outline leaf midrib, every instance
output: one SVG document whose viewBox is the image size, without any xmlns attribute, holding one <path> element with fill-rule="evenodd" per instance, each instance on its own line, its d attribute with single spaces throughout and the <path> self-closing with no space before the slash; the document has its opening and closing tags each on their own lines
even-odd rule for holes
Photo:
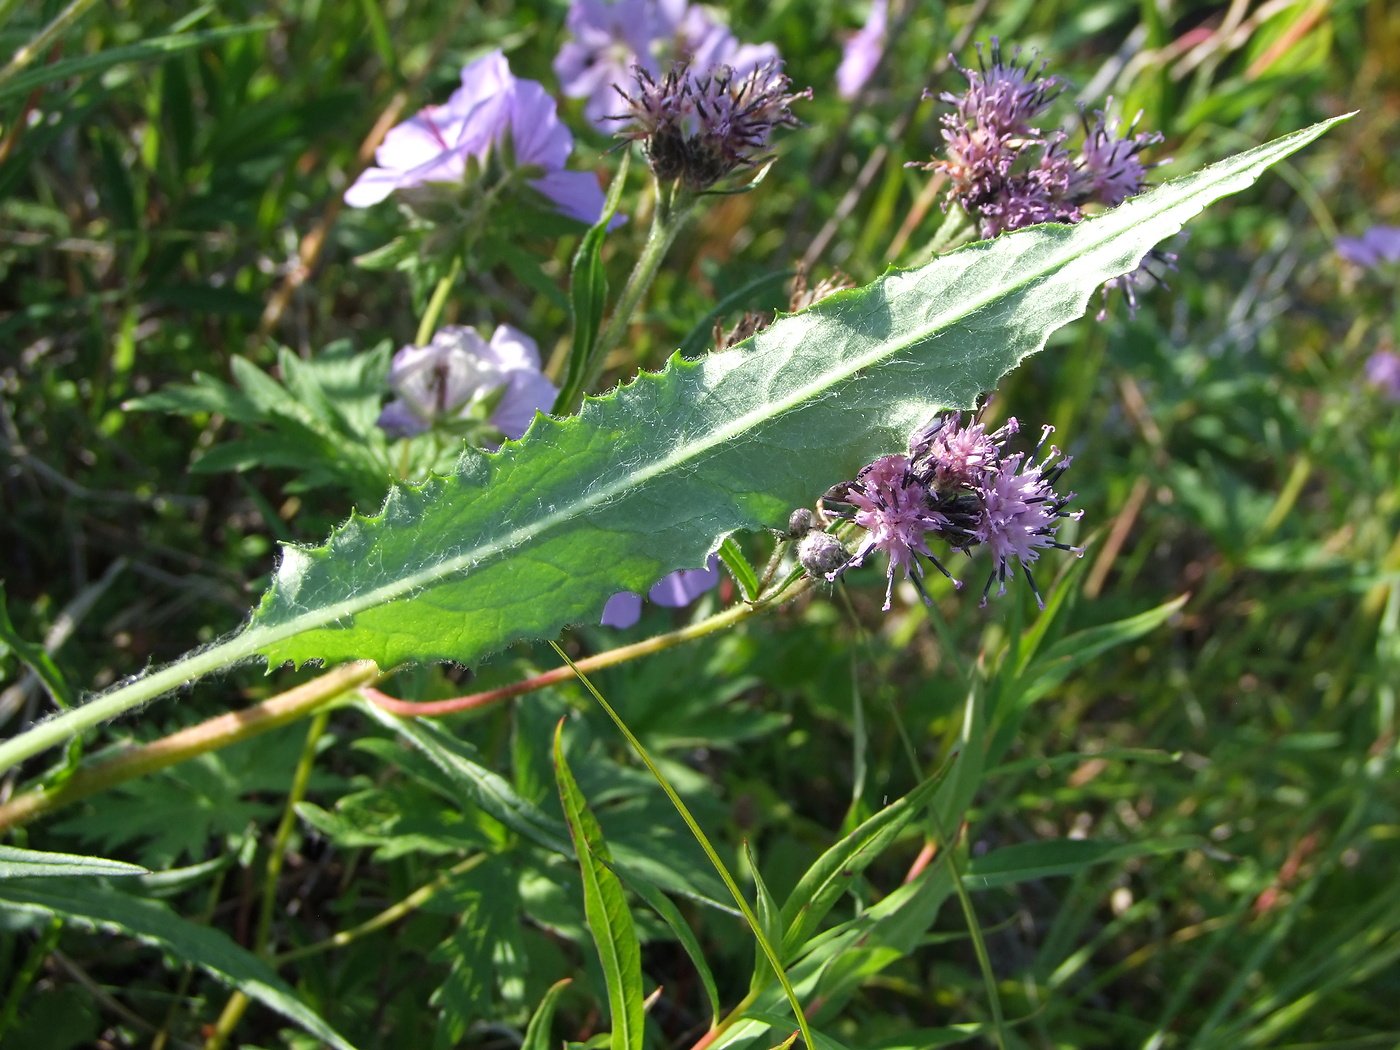
<svg viewBox="0 0 1400 1050">
<path fill-rule="evenodd" d="M 604 487 L 588 490 L 585 495 L 496 539 L 365 592 L 312 610 L 277 624 L 252 627 L 241 638 L 254 652 L 310 629 L 387 604 L 477 566 L 565 524 L 664 473 L 703 456 L 707 452 L 788 413 L 860 372 L 917 344 L 992 304 L 1104 246 L 1122 233 L 1141 198 L 1073 227 L 1080 241 L 1070 249 L 1060 245 L 1046 253 L 1040 266 L 1003 273 L 1003 279 L 986 291 L 931 319 L 902 339 L 884 340 L 867 352 L 846 360 L 779 401 L 768 401 L 729 424 L 690 441 Z M 1149 214 L 1132 216 L 1134 225 L 1195 206 L 1198 192 L 1171 200 Z M 1005 239 L 1024 239 L 1071 228 L 1043 224 L 1006 234 Z M 1213 190 L 1221 187 L 1204 178 L 1216 164 L 1172 182 L 1206 182 Z M 1260 158 L 1234 173 L 1231 179 L 1248 178 L 1250 170 L 1270 163 Z M 980 241 L 942 257 L 947 260 L 988 243 Z M 1083 231 L 1103 227 L 1103 232 L 1085 246 Z M 759 353 L 790 354 L 789 349 L 777 348 Z M 561 425 L 581 425 L 578 416 Z M 649 381 L 653 376 L 644 374 L 636 381 Z M 884 280 L 899 272 L 915 271 L 887 271 Z M 1275 143 L 1292 142 L 1292 135 Z M 869 294 L 866 289 L 846 294 Z M 744 352 L 741 346 L 730 352 Z M 311 550 L 301 556 L 315 556 Z"/>
</svg>

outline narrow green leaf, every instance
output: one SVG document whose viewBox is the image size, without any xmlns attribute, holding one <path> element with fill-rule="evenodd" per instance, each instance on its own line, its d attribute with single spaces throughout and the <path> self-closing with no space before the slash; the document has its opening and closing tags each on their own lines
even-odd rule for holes
<svg viewBox="0 0 1400 1050">
<path fill-rule="evenodd" d="M 780 911 L 765 882 L 749 843 L 745 840 L 744 851 L 747 863 L 755 881 L 756 893 L 756 913 L 763 936 L 772 945 L 781 946 L 783 942 L 783 925 Z M 774 979 L 775 975 L 761 944 L 755 946 L 755 960 L 750 986 L 750 994 L 757 993 Z M 786 963 L 780 949 L 779 958 Z"/>
<path fill-rule="evenodd" d="M 572 978 L 564 978 L 551 986 L 538 1006 L 529 1023 L 520 1050 L 549 1050 L 552 1046 L 551 1027 L 560 996 L 565 988 L 572 982 Z"/>
<path fill-rule="evenodd" d="M 89 856 L 45 852 L 0 845 L 0 879 L 34 876 L 46 877 L 75 875 L 102 876 L 129 876 L 150 874 L 146 868 L 128 863 Z"/>
<path fill-rule="evenodd" d="M 1195 836 L 1176 836 L 1137 843 L 1117 843 L 1089 840 L 1057 839 L 1023 843 L 1002 848 L 972 859 L 964 876 L 964 884 L 970 889 L 984 889 L 1058 875 L 1071 875 L 1090 865 L 1128 860 L 1138 857 L 1178 852 L 1202 847 L 1202 840 Z"/>
<path fill-rule="evenodd" d="M 719 550 L 720 557 L 740 587 L 745 600 L 752 601 L 757 598 L 760 590 L 757 574 L 732 537 L 727 537 L 722 543 Z"/>
<path fill-rule="evenodd" d="M 45 687 L 56 704 L 61 708 L 71 708 L 74 701 L 72 692 L 56 663 L 43 645 L 25 640 L 18 634 L 9 617 L 3 581 L 0 581 L 0 657 L 9 651 L 32 670 Z"/>
<path fill-rule="evenodd" d="M 572 322 L 572 340 L 563 380 L 554 408 L 555 412 L 567 412 L 579 397 L 588 373 L 607 303 L 608 283 L 601 253 L 607 233 L 619 206 L 630 163 L 631 150 L 623 150 L 620 170 L 611 182 L 600 219 L 585 233 L 576 251 L 572 266 L 570 288 L 570 307 Z"/>
<path fill-rule="evenodd" d="M 584 892 L 585 915 L 602 963 L 612 1025 L 611 1050 L 643 1050 L 645 1020 L 639 943 L 621 883 L 611 869 L 611 858 L 600 828 L 569 769 L 562 747 L 563 718 L 555 731 L 554 756 L 557 784 L 581 870 Z"/>
<path fill-rule="evenodd" d="M 44 882 L 0 882 L 0 903 L 18 911 L 58 917 L 90 927 L 110 929 L 159 948 L 197 967 L 296 1023 L 315 1036 L 340 1050 L 354 1050 L 353 1046 L 296 997 L 294 990 L 280 979 L 265 962 L 236 944 L 222 931 L 185 920 L 174 913 L 164 902 L 129 896 L 98 883 L 83 881 Z"/>
<path fill-rule="evenodd" d="M 567 827 L 518 794 L 508 780 L 481 764 L 470 748 L 429 721 L 400 719 L 371 704 L 361 701 L 361 710 L 420 750 L 455 783 L 463 795 L 495 819 L 545 849 L 573 859 L 575 855 Z M 698 873 L 679 873 L 660 861 L 614 843 L 612 850 L 617 871 L 631 886 L 647 880 L 712 907 L 733 914 L 733 909 L 715 899 L 715 892 L 703 884 Z"/>
<path fill-rule="evenodd" d="M 948 766 L 939 775 L 925 781 L 908 794 L 880 810 L 825 852 L 803 875 L 784 903 L 781 914 L 781 926 L 783 930 L 781 955 L 786 962 L 806 942 L 821 921 L 861 872 L 888 846 L 911 819 L 919 814 L 945 778 Z"/>
<path fill-rule="evenodd" d="M 642 898 L 666 923 L 675 935 L 695 967 L 707 994 L 712 1015 L 711 1029 L 718 1023 L 720 1015 L 720 1002 L 716 982 L 703 949 L 690 926 L 674 903 L 653 885 L 642 879 L 632 877 L 627 879 L 628 886 Z"/>
<path fill-rule="evenodd" d="M 760 1011 L 747 1011 L 745 1016 L 780 1030 L 793 1026 L 793 1021 L 776 1014 Z M 813 1045 L 812 1050 L 848 1050 L 847 1045 L 816 1030 L 811 1030 Z M 790 1038 L 780 1045 L 787 1046 L 792 1045 L 792 1039 Z"/>
<path fill-rule="evenodd" d="M 0 87 L 0 104 L 25 96 L 38 87 L 72 76 L 100 72 L 120 63 L 156 59 L 198 48 L 227 39 L 274 29 L 276 23 L 270 21 L 157 37 L 134 44 L 112 48 L 49 63 L 14 77 Z"/>
</svg>

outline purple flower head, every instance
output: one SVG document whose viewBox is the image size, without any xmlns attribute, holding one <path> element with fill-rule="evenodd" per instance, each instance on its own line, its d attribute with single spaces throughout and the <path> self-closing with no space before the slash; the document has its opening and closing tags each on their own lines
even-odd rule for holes
<svg viewBox="0 0 1400 1050">
<path fill-rule="evenodd" d="M 376 152 L 376 166 L 367 169 L 345 193 L 346 204 L 363 208 L 379 202 L 395 191 L 430 191 L 438 186 L 453 191 L 465 185 L 472 166 L 483 169 L 492 155 L 529 176 L 529 185 L 552 201 L 560 212 L 587 224 L 596 222 L 602 210 L 604 197 L 593 173 L 565 171 L 564 167 L 573 147 L 572 135 L 558 120 L 554 102 L 537 82 L 514 78 L 502 53 L 496 50 L 462 69 L 462 85 L 442 106 L 430 106 L 388 132 Z"/>
<path fill-rule="evenodd" d="M 1370 228 L 1360 237 L 1338 237 L 1333 245 L 1340 256 L 1347 261 L 1364 268 L 1374 268 L 1382 262 L 1394 263 L 1400 260 L 1400 227 L 1379 225 Z"/>
<path fill-rule="evenodd" d="M 977 210 L 980 217 L 983 236 L 989 238 L 1005 232 L 1047 222 L 1074 224 L 1083 219 L 1083 211 L 1071 198 L 1071 188 L 1075 174 L 1073 163 L 1057 137 L 1046 141 L 1039 164 L 1023 173 L 1015 174 L 1003 180 L 995 196 L 981 203 Z"/>
<path fill-rule="evenodd" d="M 705 569 L 675 571 L 662 578 L 648 593 L 648 599 L 658 605 L 669 607 L 683 607 L 715 586 L 719 580 L 718 560 L 712 554 Z M 611 596 L 605 606 L 600 622 L 602 626 L 625 628 L 634 625 L 641 616 L 642 597 L 632 592 L 623 591 Z"/>
<path fill-rule="evenodd" d="M 888 0 L 874 0 L 867 21 L 862 28 L 847 39 L 843 48 L 843 57 L 836 73 L 837 90 L 840 98 L 850 100 L 857 96 L 874 73 L 883 55 L 888 27 Z"/>
<path fill-rule="evenodd" d="M 1380 350 L 1371 355 L 1366 363 L 1365 372 L 1367 381 L 1389 399 L 1395 401 L 1400 401 L 1400 356 L 1389 350 Z"/>
<path fill-rule="evenodd" d="M 868 532 L 849 564 L 858 567 L 875 550 L 883 551 L 889 558 L 887 593 L 883 609 L 890 610 L 895 573 L 900 568 L 919 588 L 923 570 L 916 556 L 922 554 L 947 574 L 927 546 L 925 534 L 949 525 L 947 517 L 931 508 L 928 489 L 914 474 L 908 456 L 892 455 L 877 460 L 861 472 L 846 494 L 846 499 L 855 509 L 853 520 Z"/>
<path fill-rule="evenodd" d="M 799 98 L 810 97 L 810 90 L 791 94 L 789 79 L 772 63 L 739 76 L 728 65 L 709 73 L 697 73 L 681 62 L 658 82 L 642 67 L 635 70 L 636 90 L 625 98 L 629 125 L 619 135 L 641 141 L 656 179 L 665 182 L 679 179 L 685 187 L 699 193 L 740 167 L 757 165 L 764 156 L 772 130 L 780 126 L 798 126 L 788 104 Z"/>
<path fill-rule="evenodd" d="M 1092 125 L 1085 120 L 1086 136 L 1078 161 L 1078 169 L 1075 179 L 1076 195 L 1085 200 L 1093 200 L 1112 208 L 1140 192 L 1146 184 L 1146 168 L 1138 157 L 1148 146 L 1162 142 L 1161 133 L 1137 133 L 1136 128 L 1142 114 L 1138 113 L 1129 127 L 1127 137 L 1117 138 L 1118 120 L 1106 125 L 1104 114 L 1097 111 Z"/>
<path fill-rule="evenodd" d="M 1033 60 L 1019 64 L 1020 48 L 1015 50 L 1009 63 L 1004 61 L 999 40 L 993 37 L 990 48 L 991 62 L 989 67 L 980 43 L 977 47 L 979 68 L 974 70 L 958 66 L 955 58 L 949 57 L 968 81 L 968 88 L 962 94 L 942 93 L 939 97 L 955 107 L 956 116 L 965 126 L 983 128 L 999 135 L 1036 137 L 1040 132 L 1031 125 L 1058 95 L 1062 85 L 1058 77 L 1044 75 L 1045 63 L 1033 69 Z"/>
<path fill-rule="evenodd" d="M 975 539 L 989 548 L 995 564 L 982 594 L 984 606 L 993 581 L 1000 582 L 999 595 L 1005 593 L 1005 581 L 1013 572 L 1012 562 L 1018 562 L 1042 609 L 1043 603 L 1029 566 L 1037 560 L 1040 548 L 1053 547 L 1082 553 L 1082 549 L 1071 547 L 1054 540 L 1061 518 L 1078 518 L 1083 512 L 1070 513 L 1064 509 L 1074 494 L 1061 497 L 1052 488 L 1072 461 L 1052 445 L 1039 464 L 1030 464 L 1025 471 L 1020 470 L 1025 454 L 1018 453 L 1006 458 L 981 488 L 982 512 Z M 1053 428 L 1046 426 L 1037 453 Z"/>
<path fill-rule="evenodd" d="M 377 423 L 390 437 L 411 437 L 435 427 L 475 423 L 488 425 L 507 438 L 519 438 L 527 430 L 537 411 L 548 411 L 559 391 L 541 372 L 538 348 L 533 340 L 508 324 L 497 328 L 488 344 L 472 327 L 448 326 L 439 330 L 427 346 L 405 346 L 394 356 L 388 379 L 396 397 L 382 409 Z"/>
<path fill-rule="evenodd" d="M 1018 432 L 1019 424 L 1013 416 L 994 433 L 988 434 L 980 420 L 962 425 L 960 412 L 937 415 L 911 439 L 910 452 L 914 473 L 931 489 L 940 494 L 954 493 L 959 489 L 979 487 L 999 469 L 1003 447 L 1007 439 Z"/>
</svg>

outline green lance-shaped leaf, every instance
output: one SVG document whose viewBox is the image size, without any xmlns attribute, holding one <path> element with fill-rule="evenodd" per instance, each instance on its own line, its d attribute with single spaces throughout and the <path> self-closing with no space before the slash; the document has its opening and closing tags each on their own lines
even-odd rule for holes
<svg viewBox="0 0 1400 1050">
<path fill-rule="evenodd" d="M 1050 332 L 1077 317 L 1105 280 L 1134 270 L 1146 252 L 1213 200 L 1249 185 L 1260 172 L 1323 132 L 1321 124 L 1167 184 L 1077 226 L 1044 225 L 954 251 L 917 270 L 892 272 L 862 290 L 838 293 L 799 314 L 782 319 L 740 347 L 690 363 L 674 357 L 662 374 L 646 375 L 608 397 L 589 401 L 575 419 L 538 419 L 525 438 L 493 455 L 467 454 L 457 475 L 394 491 L 378 518 L 354 517 L 319 549 L 289 548 L 245 638 L 273 662 L 365 657 L 387 667 L 407 659 L 475 660 L 517 639 L 553 636 L 568 623 L 596 620 L 609 596 L 622 588 L 642 593 L 671 569 L 700 566 L 726 535 L 738 529 L 780 526 L 791 512 L 876 457 L 904 447 L 910 433 L 939 408 L 969 407 L 1021 359 L 1042 349 Z"/>
<path fill-rule="evenodd" d="M 823 854 L 801 878 L 784 903 L 781 913 L 783 960 L 790 960 L 812 934 L 825 916 L 869 864 L 878 857 L 912 818 L 918 815 L 942 783 L 949 767 L 945 767 L 938 775 L 925 781 L 907 795 L 877 812 Z"/>
<path fill-rule="evenodd" d="M 0 881 L 0 907 L 21 913 L 52 915 L 89 927 L 111 929 L 157 947 L 183 961 L 203 969 L 217 979 L 288 1018 L 336 1050 L 354 1050 L 353 1046 L 296 997 L 295 992 L 261 959 L 240 946 L 219 930 L 191 922 L 176 915 L 165 902 L 131 896 L 85 880 L 43 880 Z"/>
<path fill-rule="evenodd" d="M 124 862 L 89 856 L 45 852 L 0 845 L 0 879 L 24 877 L 46 877 L 79 875 L 96 876 L 136 876 L 150 874 L 146 868 Z"/>
<path fill-rule="evenodd" d="M 558 788 L 580 866 L 583 885 L 586 920 L 598 950 L 607 989 L 612 1027 L 611 1050 L 641 1050 L 643 1045 L 644 1007 L 639 943 L 621 882 L 611 869 L 611 858 L 600 828 L 574 778 L 562 751 L 562 719 L 555 732 L 554 759 Z"/>
<path fill-rule="evenodd" d="M 189 680 L 256 654 L 271 662 L 368 658 L 386 667 L 412 659 L 472 662 L 517 640 L 553 637 L 568 623 L 596 621 L 608 597 L 622 589 L 642 593 L 672 569 L 700 567 L 730 532 L 785 524 L 788 514 L 877 457 L 905 447 L 909 434 L 939 409 L 969 406 L 1021 360 L 1043 348 L 1051 332 L 1079 316 L 1102 282 L 1135 270 L 1145 253 L 1216 199 L 1249 186 L 1261 172 L 1322 134 L 1335 119 L 1276 140 L 1150 191 L 1078 226 L 1042 225 L 964 247 L 918 269 L 891 272 L 861 290 L 837 293 L 730 350 L 689 363 L 675 356 L 660 374 L 646 374 L 609 396 L 587 400 L 577 418 L 537 419 L 525 437 L 493 454 L 468 452 L 453 476 L 393 490 L 378 517 L 354 516 L 320 548 L 286 547 L 271 587 L 243 632 L 0 744 L 0 770 Z"/>
</svg>

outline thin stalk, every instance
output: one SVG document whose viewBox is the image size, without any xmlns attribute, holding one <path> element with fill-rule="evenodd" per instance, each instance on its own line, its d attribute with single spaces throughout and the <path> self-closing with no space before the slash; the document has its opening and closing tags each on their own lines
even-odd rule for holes
<svg viewBox="0 0 1400 1050">
<path fill-rule="evenodd" d="M 778 603 L 779 599 L 787 602 L 811 589 L 813 581 L 805 578 L 792 587 L 780 587 L 752 603 L 741 603 L 696 623 L 674 631 L 600 653 L 504 687 L 440 701 L 413 702 L 395 699 L 373 688 L 361 688 L 362 695 L 384 710 L 399 717 L 439 716 L 486 706 L 558 684 L 574 677 L 576 668 L 584 672 L 595 671 L 659 652 L 732 626 Z M 0 807 L 0 831 L 3 827 L 4 807 Z"/>
<path fill-rule="evenodd" d="M 443 888 L 455 877 L 471 870 L 483 862 L 488 855 L 483 853 L 474 855 L 458 863 L 406 897 L 358 926 L 337 933 L 330 938 L 271 956 L 270 961 L 277 967 L 311 956 L 345 946 L 360 938 L 390 925 L 421 907 L 436 893 Z"/>
<path fill-rule="evenodd" d="M 295 770 L 282 815 L 266 862 L 258 922 L 255 933 L 253 949 L 255 954 L 267 958 L 273 911 L 286 850 L 296 821 L 295 807 L 304 797 L 316 755 L 316 747 L 326 727 L 330 712 L 323 709 L 314 717 Z M 238 1025 L 250 1002 L 248 995 L 237 989 L 230 997 L 205 1045 L 205 1050 L 221 1050 Z"/>
<path fill-rule="evenodd" d="M 955 843 L 945 834 L 935 806 L 929 810 L 937 835 L 946 845 L 944 854 L 950 869 L 954 890 L 957 895 L 967 923 L 988 997 L 998 1050 L 1007 1050 L 1004 1018 L 998 990 L 986 945 L 971 899 L 963 883 L 962 873 L 956 859 Z"/>
<path fill-rule="evenodd" d="M 567 665 L 502 688 L 442 701 L 418 703 L 394 699 L 368 686 L 382 675 L 371 661 L 357 661 L 251 708 L 221 715 L 78 772 L 55 789 L 34 788 L 0 805 L 0 833 L 27 823 L 40 815 L 131 780 L 295 722 L 357 687 L 371 702 L 400 717 L 434 716 L 487 706 L 570 680 L 574 673 Z M 776 604 L 791 600 L 811 589 L 812 581 L 804 579 L 789 587 L 787 580 L 753 603 L 740 604 L 704 620 L 675 631 L 601 653 L 577 662 L 581 670 L 592 671 L 637 659 L 722 630 Z"/>
<path fill-rule="evenodd" d="M 808 1026 L 807 1018 L 780 958 L 734 879 L 694 817 L 639 740 L 588 678 L 577 668 L 559 645 L 551 641 L 551 646 L 574 669 L 580 681 L 605 711 L 658 782 L 702 848 L 739 908 L 780 983 L 792 1009 L 807 1050 L 817 1050 Z"/>
<path fill-rule="evenodd" d="M 371 661 L 356 661 L 250 708 L 224 714 L 78 771 L 53 790 L 37 788 L 16 796 L 0 806 L 0 833 L 17 827 L 48 811 L 82 799 L 129 780 L 167 768 L 207 752 L 215 750 L 297 721 L 355 688 L 378 678 L 380 671 Z"/>
<path fill-rule="evenodd" d="M 657 184 L 657 202 L 647 240 L 609 319 L 595 343 L 584 373 L 584 379 L 571 404 L 562 408 L 565 414 L 576 412 L 585 393 L 595 385 L 612 350 L 620 344 L 630 325 L 634 314 L 651 285 L 669 248 L 692 213 L 699 198 L 675 185 L 665 187 Z"/>
<path fill-rule="evenodd" d="M 461 255 L 455 255 L 448 272 L 439 281 L 429 301 L 416 333 L 415 345 L 423 346 L 428 344 L 436 328 L 438 319 L 454 284 L 461 271 Z"/>
<path fill-rule="evenodd" d="M 755 990 L 751 990 L 728 1014 L 694 1044 L 691 1050 L 704 1050 L 713 1043 L 740 1019 L 757 998 L 759 993 Z"/>
<path fill-rule="evenodd" d="M 95 4 L 96 0 L 74 0 L 26 44 L 17 49 L 10 61 L 0 70 L 0 84 L 6 82 L 21 71 L 61 36 L 91 7 Z"/>
<path fill-rule="evenodd" d="M 254 944 L 256 954 L 267 955 L 273 912 L 276 900 L 276 892 L 291 835 L 297 820 L 296 807 L 304 797 L 315 760 L 317 746 L 329 720 L 329 711 L 323 707 L 313 718 L 293 779 L 267 862 L 259 917 Z"/>
<path fill-rule="evenodd" d="M 206 674 L 232 665 L 257 654 L 259 648 L 270 641 L 266 635 L 246 631 L 226 642 L 186 656 L 162 669 L 98 696 L 49 720 L 40 723 L 0 744 L 0 773 L 37 754 L 62 744 L 80 733 L 194 681 Z"/>
<path fill-rule="evenodd" d="M 0 1036 L 4 1035 L 14 1024 L 18 1017 L 19 1004 L 40 970 L 44 961 L 57 945 L 62 928 L 61 920 L 54 918 L 38 937 L 11 981 L 3 1008 L 0 1012 Z"/>
</svg>

